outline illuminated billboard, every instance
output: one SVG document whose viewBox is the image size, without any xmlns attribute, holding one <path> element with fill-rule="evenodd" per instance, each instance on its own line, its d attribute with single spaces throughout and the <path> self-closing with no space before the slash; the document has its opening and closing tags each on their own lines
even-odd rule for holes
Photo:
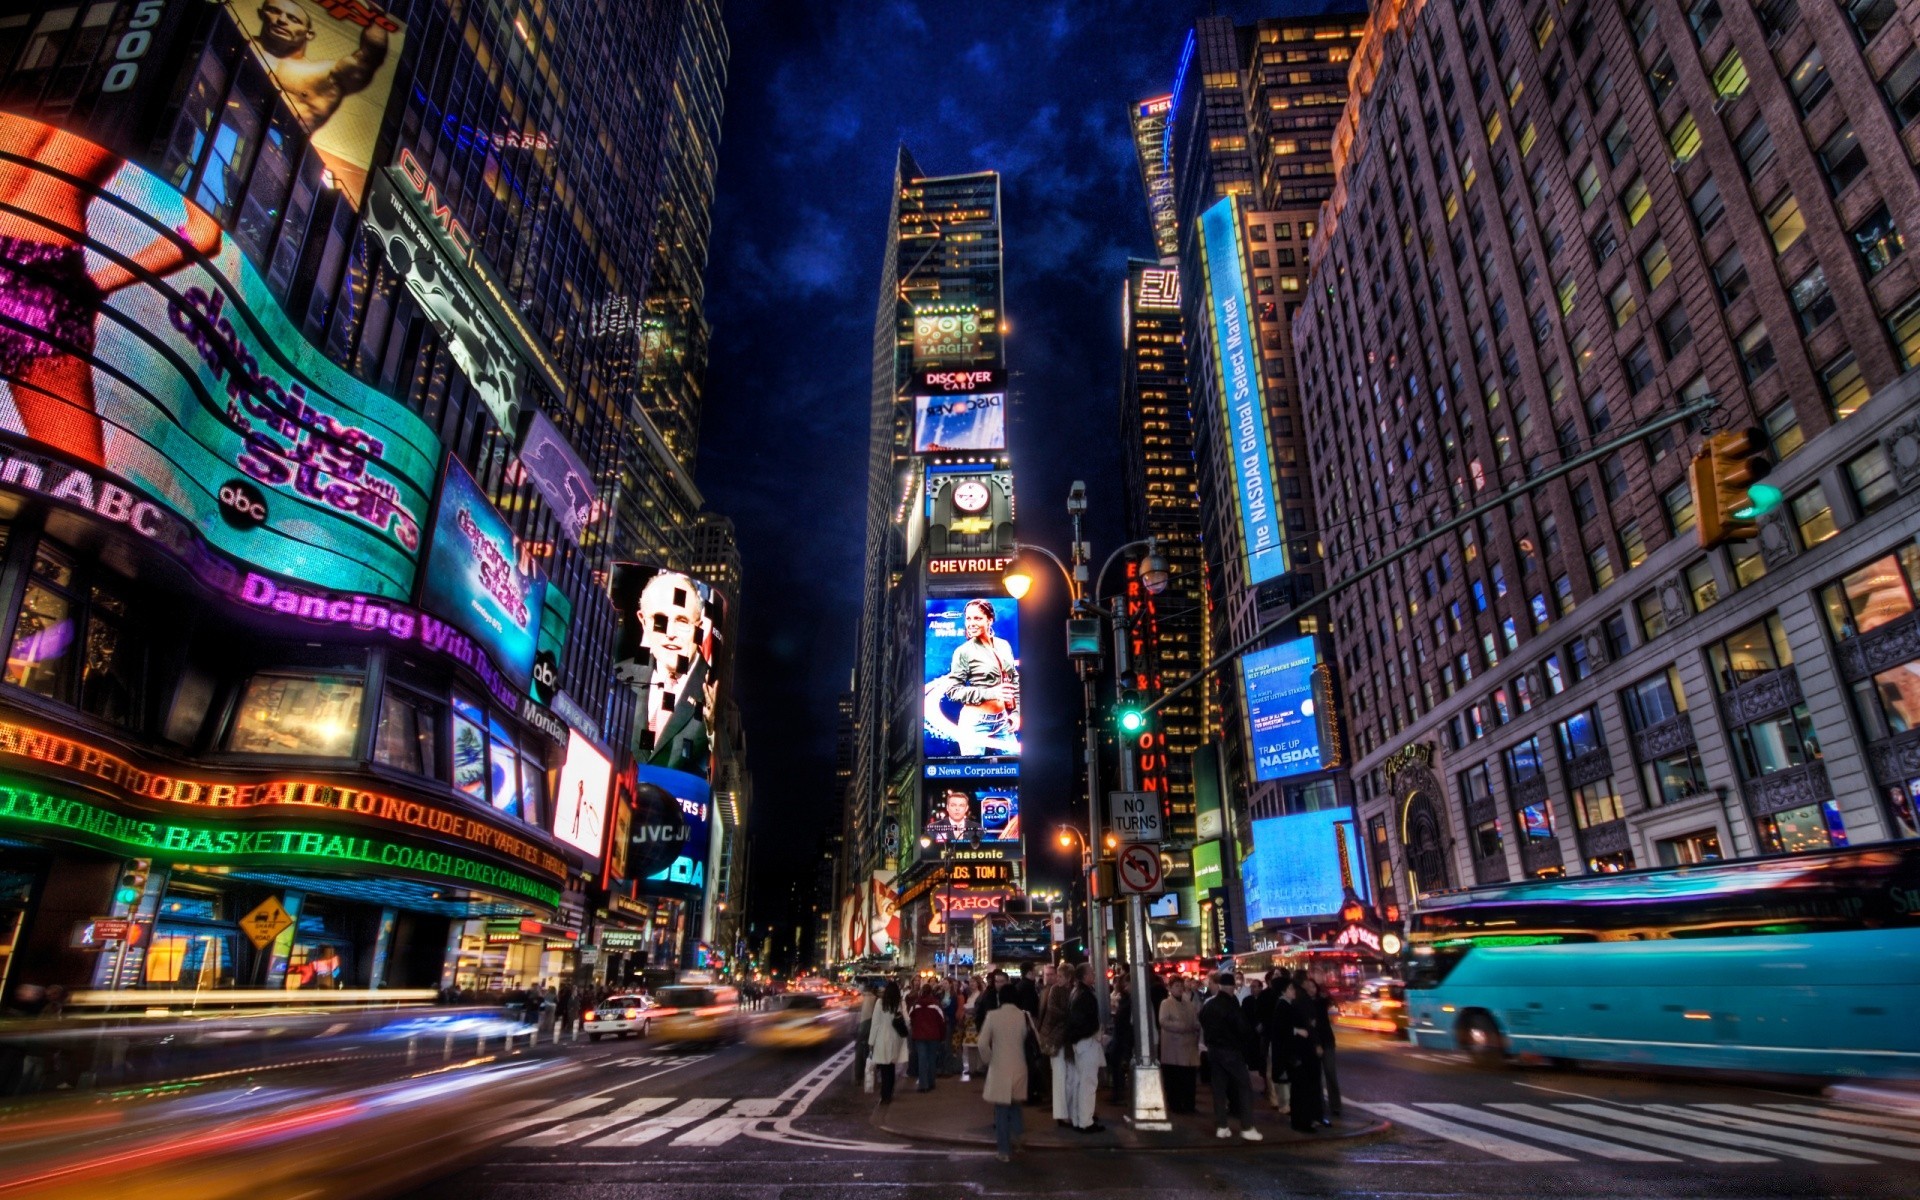
<svg viewBox="0 0 1920 1200">
<path fill-rule="evenodd" d="M 678 802 L 684 827 L 684 835 L 678 854 L 664 867 L 645 877 L 639 888 L 649 894 L 688 896 L 704 892 L 710 845 L 711 795 L 709 782 L 684 772 L 641 765 L 635 772 L 640 784 L 659 788 Z"/>
<path fill-rule="evenodd" d="M 556 837 L 582 851 L 590 858 L 597 859 L 604 849 L 607 824 L 607 808 L 612 778 L 612 761 L 578 732 L 569 730 L 567 750 L 554 799 L 554 832 Z"/>
<path fill-rule="evenodd" d="M 1319 723 L 1314 696 L 1314 679 L 1318 663 L 1314 637 L 1306 636 L 1244 655 L 1240 664 L 1256 781 L 1268 781 L 1323 768 Z"/>
<path fill-rule="evenodd" d="M 521 444 L 519 460 L 528 477 L 556 515 L 564 533 L 577 544 L 584 530 L 598 515 L 599 506 L 591 472 L 551 420 L 542 412 L 534 411 Z"/>
<path fill-rule="evenodd" d="M 614 563 L 610 573 L 609 593 L 619 619 L 615 656 L 615 676 L 636 692 L 636 709 L 630 749 L 636 762 L 708 778 L 711 728 L 723 668 L 725 600 L 719 591 L 682 573 L 644 564 Z"/>
<path fill-rule="evenodd" d="M 1177 268 L 1165 267 L 1145 267 L 1139 271 L 1134 302 L 1138 309 L 1177 310 L 1180 306 L 1179 272 Z"/>
<path fill-rule="evenodd" d="M 1282 575 L 1288 568 L 1272 466 L 1259 363 L 1249 323 L 1248 295 L 1241 263 L 1241 242 L 1234 197 L 1227 196 L 1201 214 L 1203 261 L 1211 309 L 1214 353 L 1227 452 L 1237 486 L 1240 526 L 1250 583 L 1256 584 Z"/>
<path fill-rule="evenodd" d="M 980 354 L 982 323 L 979 311 L 975 306 L 938 305 L 915 310 L 913 317 L 913 345 L 915 362 L 949 359 L 972 359 Z"/>
<path fill-rule="evenodd" d="M 1369 899 L 1367 872 L 1360 869 L 1355 821 L 1351 807 L 1341 807 L 1257 820 L 1253 822 L 1253 852 L 1242 866 L 1249 922 L 1256 925 L 1266 920 L 1289 920 L 1327 916 L 1340 911 L 1349 885 L 1363 903 Z"/>
<path fill-rule="evenodd" d="M 423 574 L 419 604 L 440 615 L 480 643 L 518 687 L 528 687 L 542 613 L 544 583 L 518 569 L 513 533 L 460 462 L 449 456 L 442 484 L 431 548 Z"/>
<path fill-rule="evenodd" d="M 397 599 L 410 595 L 440 450 L 432 430 L 406 407 L 360 383 L 308 344 L 253 268 L 211 217 L 155 176 L 76 136 L 22 118 L 0 114 L 0 151 L 12 158 L 9 204 L 33 215 L 42 237 L 0 236 L 0 430 L 71 461 L 102 469 L 135 489 L 94 496 L 89 475 L 70 474 L 66 485 L 87 488 L 87 495 L 52 494 L 122 521 L 143 494 L 190 521 L 215 548 L 264 570 L 321 586 Z"/>
<path fill-rule="evenodd" d="M 975 558 L 1011 555 L 1014 538 L 1014 495 L 1011 471 L 981 467 L 934 464 L 928 466 L 925 479 L 926 543 L 930 559 L 929 574 L 958 574 L 987 571 L 998 574 L 998 568 L 961 564 L 962 570 L 934 565 L 940 559 L 954 557 Z"/>
<path fill-rule="evenodd" d="M 226 0 L 224 5 L 307 134 L 331 176 L 331 181 L 358 208 L 374 156 L 396 68 L 403 52 L 404 27 L 381 7 L 365 0 Z"/>
<path fill-rule="evenodd" d="M 924 755 L 928 758 L 1018 757 L 1021 719 L 1018 660 L 1018 603 L 1009 597 L 927 599 L 924 658 Z"/>
<path fill-rule="evenodd" d="M 1011 780 L 985 782 L 959 781 L 929 782 L 924 787 L 927 817 L 922 834 L 938 845 L 948 842 L 969 843 L 977 836 L 980 845 L 1001 847 L 1017 854 L 1021 846 L 1021 828 L 1017 785 Z"/>
<path fill-rule="evenodd" d="M 926 453 L 953 451 L 988 451 L 1005 449 L 1005 396 L 1001 393 L 964 395 L 923 395 L 915 397 L 914 453 Z"/>
</svg>

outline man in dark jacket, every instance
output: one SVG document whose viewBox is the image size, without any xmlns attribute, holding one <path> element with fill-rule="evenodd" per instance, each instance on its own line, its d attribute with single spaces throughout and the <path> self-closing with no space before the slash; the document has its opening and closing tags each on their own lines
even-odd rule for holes
<svg viewBox="0 0 1920 1200">
<path fill-rule="evenodd" d="M 1209 1060 L 1217 1138 L 1230 1138 L 1229 1114 L 1241 1124 L 1241 1136 L 1247 1141 L 1261 1141 L 1264 1137 L 1254 1128 L 1248 1058 L 1255 1048 L 1255 1037 L 1246 1013 L 1234 993 L 1234 981 L 1231 972 L 1223 972 L 1218 979 L 1219 987 L 1199 1012 L 1199 1021 Z"/>
<path fill-rule="evenodd" d="M 1311 989 L 1313 1010 L 1317 1023 L 1313 1030 L 1319 1054 L 1320 1075 L 1325 1088 L 1325 1104 L 1320 1123 L 1326 1126 L 1341 1115 L 1342 1105 L 1336 1065 L 1333 1019 L 1333 1001 L 1322 983 L 1310 978 L 1307 985 Z"/>
<path fill-rule="evenodd" d="M 1065 968 L 1073 973 L 1063 1040 L 1064 1059 L 1068 1070 L 1066 1093 L 1069 1124 L 1082 1133 L 1102 1132 L 1105 1127 L 1097 1122 L 1094 1115 L 1098 1088 L 1098 1075 L 1103 1056 L 1099 1038 L 1101 1024 L 1097 1000 L 1091 985 L 1092 967 L 1086 966 L 1078 969 Z"/>
<path fill-rule="evenodd" d="M 1130 978 L 1125 963 L 1115 963 L 1114 985 L 1110 993 L 1112 1020 L 1112 1037 L 1106 1052 L 1111 1101 L 1118 1106 L 1124 1101 L 1126 1084 L 1134 1054 L 1134 1017 Z"/>
</svg>

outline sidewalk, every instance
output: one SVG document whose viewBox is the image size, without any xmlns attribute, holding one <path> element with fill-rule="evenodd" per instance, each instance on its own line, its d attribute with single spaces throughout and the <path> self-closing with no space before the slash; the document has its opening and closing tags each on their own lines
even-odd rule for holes
<svg viewBox="0 0 1920 1200">
<path fill-rule="evenodd" d="M 1050 1104 L 1024 1107 L 1025 1148 L 1181 1152 L 1291 1147 L 1376 1135 L 1389 1128 L 1386 1122 L 1348 1115 L 1315 1134 L 1298 1134 L 1287 1125 L 1287 1118 L 1256 1099 L 1255 1124 L 1266 1140 L 1254 1144 L 1236 1135 L 1229 1141 L 1216 1138 L 1207 1094 L 1199 1097 L 1199 1114 L 1171 1116 L 1174 1128 L 1168 1132 L 1136 1130 L 1125 1121 L 1123 1109 L 1107 1102 L 1104 1089 L 1097 1114 L 1106 1131 L 1089 1135 L 1055 1125 Z M 903 1079 L 891 1106 L 880 1108 L 876 1095 L 865 1097 L 875 1103 L 871 1123 L 878 1129 L 914 1141 L 994 1147 L 993 1108 L 982 1099 L 983 1078 L 977 1076 L 967 1084 L 952 1076 L 941 1078 L 931 1093 L 915 1093 L 910 1079 Z"/>
</svg>

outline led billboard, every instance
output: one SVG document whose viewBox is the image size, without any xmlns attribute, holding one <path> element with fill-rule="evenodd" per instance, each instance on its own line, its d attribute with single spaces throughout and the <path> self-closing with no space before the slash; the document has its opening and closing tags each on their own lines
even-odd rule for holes
<svg viewBox="0 0 1920 1200">
<path fill-rule="evenodd" d="M 926 758 L 1018 757 L 1021 719 L 1018 660 L 1018 603 L 1009 597 L 927 599 L 924 659 L 925 678 L 923 751 Z"/>
<path fill-rule="evenodd" d="M 109 506 L 86 475 L 69 474 L 66 486 L 86 487 L 87 496 L 52 495 L 122 521 L 143 494 L 188 519 L 216 549 L 270 572 L 325 587 L 403 600 L 411 593 L 440 447 L 431 429 L 406 407 L 356 381 L 307 343 L 236 246 L 210 217 L 157 177 L 74 135 L 16 116 L 0 115 L 0 151 L 9 157 L 8 204 L 23 214 L 13 225 L 39 234 L 0 236 L 0 429 L 37 448 L 94 467 L 132 486 Z"/>
<path fill-rule="evenodd" d="M 382 8 L 366 0 L 226 0 L 224 5 L 307 134 L 331 176 L 331 180 L 357 208 L 363 194 L 404 40 L 404 27 Z"/>
<path fill-rule="evenodd" d="M 1247 289 L 1241 263 L 1241 237 L 1234 197 L 1227 196 L 1201 214 L 1203 262 L 1211 306 L 1213 346 L 1228 455 L 1236 482 L 1241 533 L 1251 583 L 1256 584 L 1282 575 L 1288 567 L 1272 469 L 1259 363 L 1249 324 Z"/>
<path fill-rule="evenodd" d="M 978 309 L 972 306 L 939 305 L 915 310 L 913 318 L 913 344 L 916 363 L 950 359 L 970 360 L 980 354 L 981 319 Z"/>
<path fill-rule="evenodd" d="M 1268 920 L 1291 920 L 1335 915 L 1344 903 L 1348 879 L 1361 902 L 1369 899 L 1367 874 L 1359 865 L 1356 825 L 1351 807 L 1341 807 L 1253 821 L 1253 851 L 1242 867 L 1249 921 L 1255 925 Z"/>
<path fill-rule="evenodd" d="M 992 451 L 1005 449 L 1005 396 L 1001 393 L 964 395 L 923 395 L 915 397 L 914 453 L 930 453 L 952 451 Z"/>
<path fill-rule="evenodd" d="M 431 548 L 421 582 L 420 606 L 443 617 L 475 639 L 519 688 L 529 685 L 543 605 L 544 583 L 518 569 L 513 533 L 460 462 L 449 456 L 442 484 Z"/>
<path fill-rule="evenodd" d="M 1319 726 L 1314 697 L 1314 678 L 1318 662 L 1314 637 L 1306 636 L 1244 655 L 1240 664 L 1256 781 L 1266 781 L 1321 769 L 1323 764 Z"/>
<path fill-rule="evenodd" d="M 604 849 L 607 824 L 607 808 L 612 778 L 612 761 L 577 731 L 569 730 L 566 757 L 560 772 L 558 786 L 554 799 L 554 832 L 556 837 L 584 852 L 589 858 L 598 859 Z"/>
<path fill-rule="evenodd" d="M 948 842 L 970 842 L 977 833 L 980 845 L 991 845 L 1018 852 L 1021 844 L 1018 789 L 1012 780 L 988 782 L 952 781 L 940 783 L 929 782 L 924 788 L 927 814 L 923 835 L 939 845 Z"/>
<path fill-rule="evenodd" d="M 615 650 L 615 676 L 636 692 L 636 709 L 630 749 L 636 762 L 708 778 L 711 726 L 723 669 L 725 601 L 720 591 L 681 573 L 646 564 L 614 563 L 610 573 L 609 593 L 620 620 Z"/>
<path fill-rule="evenodd" d="M 577 544 L 586 527 L 597 517 L 599 506 L 591 472 L 551 420 L 543 412 L 535 411 L 532 415 L 519 452 L 519 460 L 528 477 L 556 515 L 564 533 Z"/>
<path fill-rule="evenodd" d="M 678 854 L 663 868 L 647 876 L 640 886 L 642 891 L 652 894 L 689 895 L 704 892 L 710 845 L 711 793 L 707 780 L 683 772 L 642 765 L 635 770 L 639 783 L 661 789 L 678 802 L 684 826 L 684 837 Z"/>
</svg>

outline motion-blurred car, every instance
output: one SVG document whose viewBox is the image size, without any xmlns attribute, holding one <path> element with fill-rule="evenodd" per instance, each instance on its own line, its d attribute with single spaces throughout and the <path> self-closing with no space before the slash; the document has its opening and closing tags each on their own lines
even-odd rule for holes
<svg viewBox="0 0 1920 1200">
<path fill-rule="evenodd" d="M 748 1038 L 752 1045 L 777 1049 L 800 1049 L 820 1046 L 833 1038 L 837 1030 L 837 1019 L 834 1011 L 822 996 L 809 993 L 796 993 L 774 998 L 769 1011 L 758 1017 Z"/>
<path fill-rule="evenodd" d="M 636 1034 L 644 1039 L 649 1033 L 655 1001 L 638 993 L 607 996 L 583 1015 L 584 1027 L 591 1041 L 598 1041 L 604 1036 L 628 1037 Z"/>
<path fill-rule="evenodd" d="M 696 985 L 675 985 L 658 989 L 655 995 L 658 1007 L 649 1014 L 657 1037 L 668 1042 L 714 1044 L 736 1040 L 740 1037 L 741 1019 L 738 991 L 733 987 Z"/>
<path fill-rule="evenodd" d="M 1381 977 L 1364 981 L 1356 997 L 1340 1002 L 1334 1022 L 1339 1026 L 1383 1033 L 1399 1038 L 1408 1037 L 1409 1022 L 1404 983 L 1396 979 Z"/>
</svg>

